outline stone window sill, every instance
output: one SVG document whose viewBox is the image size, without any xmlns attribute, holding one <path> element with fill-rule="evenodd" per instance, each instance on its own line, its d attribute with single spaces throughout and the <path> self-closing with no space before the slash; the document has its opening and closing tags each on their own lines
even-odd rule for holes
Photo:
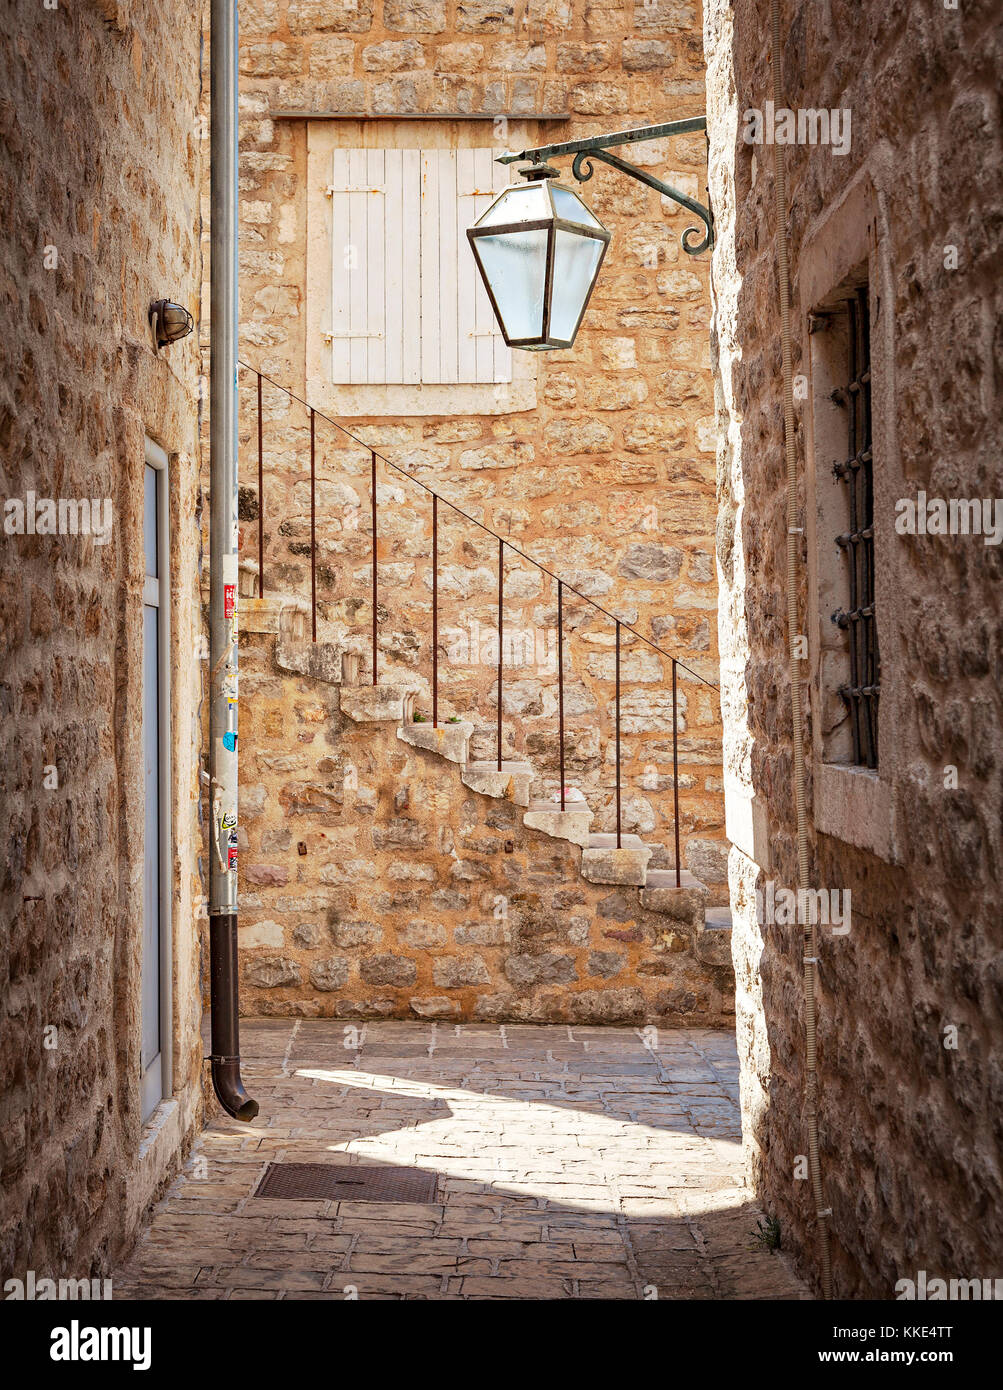
<svg viewBox="0 0 1003 1390">
<path fill-rule="evenodd" d="M 821 763 L 816 760 L 814 768 L 814 821 L 816 830 L 867 851 L 890 863 L 896 861 L 894 817 L 890 785 L 875 772 L 860 767 Z"/>
</svg>

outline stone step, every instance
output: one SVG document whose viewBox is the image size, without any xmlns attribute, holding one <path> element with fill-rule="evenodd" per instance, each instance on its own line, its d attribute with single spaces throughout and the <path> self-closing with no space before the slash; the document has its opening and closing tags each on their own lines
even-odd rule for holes
<svg viewBox="0 0 1003 1390">
<path fill-rule="evenodd" d="M 462 767 L 467 764 L 469 745 L 474 726 L 471 722 L 461 720 L 454 722 L 440 722 L 438 728 L 430 722 L 404 723 L 398 728 L 397 737 L 406 744 L 432 752 Z"/>
<path fill-rule="evenodd" d="M 530 802 L 530 792 L 535 773 L 530 763 L 503 760 L 500 772 L 496 760 L 468 762 L 460 777 L 464 785 L 481 794 L 493 797 L 509 799 L 515 804 L 527 808 Z"/>
<path fill-rule="evenodd" d="M 674 867 L 650 869 L 647 878 L 646 889 L 676 889 L 676 872 Z M 689 871 L 685 869 L 680 869 L 680 888 L 688 888 L 697 887 L 706 891 L 705 887 L 699 879 Z"/>
<path fill-rule="evenodd" d="M 732 919 L 731 909 L 727 907 L 711 907 L 706 910 L 695 939 L 695 951 L 698 959 L 709 965 L 730 966 L 732 962 L 731 949 Z"/>
<path fill-rule="evenodd" d="M 703 930 L 708 892 L 704 884 L 687 870 L 680 870 L 680 882 L 677 888 L 675 868 L 649 870 L 639 897 L 642 906 L 651 911 L 663 914 L 688 925 L 698 932 Z"/>
<path fill-rule="evenodd" d="M 648 862 L 652 853 L 651 847 L 644 845 L 637 836 L 621 836 L 621 848 L 615 847 L 616 836 L 595 835 L 589 837 L 589 844 L 582 852 L 581 873 L 586 880 L 593 883 L 640 887 L 644 885 Z M 596 840 L 604 841 L 609 840 L 611 844 L 594 844 Z"/>
<path fill-rule="evenodd" d="M 344 660 L 346 654 L 341 644 L 324 642 L 313 643 L 308 639 L 300 641 L 285 641 L 280 635 L 275 642 L 274 656 L 275 664 L 283 670 L 302 675 L 331 684 L 341 685 L 344 681 Z"/>
<path fill-rule="evenodd" d="M 559 801 L 545 800 L 531 800 L 523 819 L 525 825 L 555 838 L 560 838 L 585 848 L 589 842 L 589 829 L 594 816 L 585 801 L 566 801 L 565 810 L 561 810 Z"/>
<path fill-rule="evenodd" d="M 651 850 L 651 846 L 646 846 L 640 836 L 633 834 L 623 833 L 620 838 L 620 845 L 618 846 L 616 832 L 598 832 L 589 835 L 588 848 L 593 849 L 638 849 L 643 848 Z"/>
<path fill-rule="evenodd" d="M 340 711 L 355 722 L 390 722 L 402 724 L 409 718 L 417 688 L 400 685 L 382 684 L 340 687 Z"/>
</svg>

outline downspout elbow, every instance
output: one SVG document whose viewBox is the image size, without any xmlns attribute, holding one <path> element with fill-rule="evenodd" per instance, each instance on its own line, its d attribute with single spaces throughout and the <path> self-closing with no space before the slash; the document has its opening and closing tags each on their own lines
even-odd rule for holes
<svg viewBox="0 0 1003 1390">
<path fill-rule="evenodd" d="M 221 1057 L 213 1056 L 211 1060 L 211 1073 L 214 1092 L 221 1105 L 231 1117 L 246 1122 L 253 1120 L 259 1112 L 259 1103 L 247 1094 L 241 1079 L 239 1057 Z"/>
<path fill-rule="evenodd" d="M 240 1062 L 238 988 L 237 913 L 222 912 L 210 914 L 210 955 L 211 1071 L 214 1092 L 221 1105 L 231 1117 L 246 1122 L 252 1121 L 259 1112 L 259 1104 L 247 1094 L 241 1079 Z"/>
</svg>

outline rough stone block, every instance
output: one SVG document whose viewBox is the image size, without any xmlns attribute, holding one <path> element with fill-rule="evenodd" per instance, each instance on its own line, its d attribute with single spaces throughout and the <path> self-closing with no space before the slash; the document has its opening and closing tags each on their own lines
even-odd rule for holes
<svg viewBox="0 0 1003 1390">
<path fill-rule="evenodd" d="M 383 953 L 368 957 L 360 963 L 359 972 L 362 979 L 369 984 L 396 987 L 406 987 L 414 984 L 417 977 L 417 967 L 412 959 L 392 953 Z"/>
<path fill-rule="evenodd" d="M 504 969 L 505 975 L 516 988 L 526 989 L 541 984 L 567 983 L 577 978 L 573 956 L 551 952 L 536 955 L 527 953 L 511 955 L 506 959 Z"/>
<path fill-rule="evenodd" d="M 422 1018 L 435 1019 L 457 1017 L 460 1012 L 460 1005 L 458 1001 L 450 999 L 444 996 L 430 996 L 420 997 L 416 996 L 409 1001 L 409 1007 L 413 1013 Z"/>
<path fill-rule="evenodd" d="M 332 991 L 342 987 L 347 983 L 349 972 L 349 963 L 345 958 L 333 956 L 318 961 L 310 966 L 310 979 L 315 988 L 323 992 Z"/>
<path fill-rule="evenodd" d="M 280 956 L 250 958 L 247 962 L 244 971 L 244 982 L 249 985 L 265 988 L 275 988 L 283 986 L 299 984 L 301 980 L 301 970 L 299 964 L 291 958 Z"/>
<path fill-rule="evenodd" d="M 612 978 L 621 972 L 627 961 L 627 956 L 621 952 L 611 951 L 594 951 L 590 952 L 587 961 L 587 970 L 589 975 L 598 976 L 602 978 Z"/>
<path fill-rule="evenodd" d="M 645 1001 L 641 990 L 636 988 L 615 988 L 607 990 L 589 990 L 571 995 L 569 1003 L 569 1010 L 573 1019 L 582 1023 L 617 1023 L 640 1022 L 645 1017 Z"/>
<path fill-rule="evenodd" d="M 456 27 L 459 32 L 510 32 L 515 30 L 515 9 L 512 0 L 460 0 L 457 9 Z"/>
<path fill-rule="evenodd" d="M 469 956 L 443 957 L 433 962 L 433 979 L 435 984 L 442 988 L 458 988 L 472 985 L 488 983 L 490 978 L 486 965 L 482 958 L 476 954 Z"/>
<path fill-rule="evenodd" d="M 251 924 L 239 923 L 238 928 L 238 945 L 241 950 L 262 947 L 281 948 L 284 943 L 284 935 L 282 927 L 277 921 L 267 920 Z"/>
<path fill-rule="evenodd" d="M 386 29 L 392 32 L 433 33 L 442 32 L 446 26 L 446 11 L 445 0 L 385 0 L 383 15 Z"/>
<path fill-rule="evenodd" d="M 355 5 L 331 4 L 329 0 L 291 0 L 286 18 L 288 28 L 294 34 L 311 34 L 329 31 L 356 33 L 366 32 L 371 28 L 373 15 L 373 0 L 356 0 Z"/>
<path fill-rule="evenodd" d="M 383 933 L 381 927 L 372 923 L 360 922 L 339 922 L 330 927 L 330 933 L 336 945 L 343 948 L 347 948 L 378 943 L 382 938 Z"/>
</svg>

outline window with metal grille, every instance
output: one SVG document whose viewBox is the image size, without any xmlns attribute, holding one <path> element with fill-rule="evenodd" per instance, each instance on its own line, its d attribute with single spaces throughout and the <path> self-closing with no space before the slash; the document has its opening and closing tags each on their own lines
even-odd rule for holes
<svg viewBox="0 0 1003 1390">
<path fill-rule="evenodd" d="M 878 766 L 878 711 L 880 672 L 875 599 L 874 515 L 871 394 L 870 332 L 867 284 L 857 287 L 844 303 L 847 320 L 847 383 L 834 394 L 847 413 L 847 443 L 845 460 L 835 462 L 833 472 L 842 483 L 846 501 L 846 529 L 835 538 L 845 558 L 847 583 L 846 604 L 832 618 L 847 637 L 849 661 L 849 681 L 839 686 L 839 693 L 847 707 L 851 726 L 854 763 L 874 769 Z"/>
</svg>

